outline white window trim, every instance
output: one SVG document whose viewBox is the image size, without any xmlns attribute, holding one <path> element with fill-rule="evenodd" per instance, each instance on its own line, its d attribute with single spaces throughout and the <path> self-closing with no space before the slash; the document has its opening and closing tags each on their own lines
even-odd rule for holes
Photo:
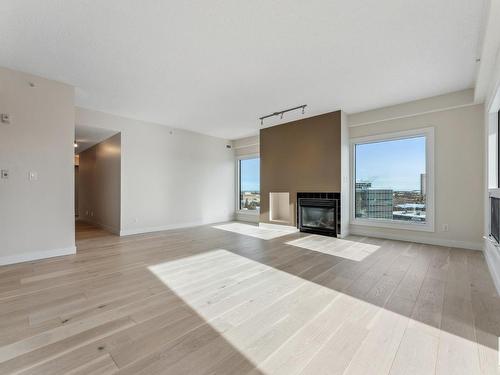
<svg viewBox="0 0 500 375">
<path fill-rule="evenodd" d="M 434 127 L 423 128 L 397 132 L 383 133 L 364 137 L 350 138 L 350 145 L 351 192 L 350 207 L 350 224 L 386 228 L 420 231 L 435 232 L 434 216 L 435 215 L 434 184 Z M 380 219 L 361 219 L 355 217 L 355 152 L 355 145 L 380 141 L 386 141 L 410 138 L 421 136 L 426 136 L 426 223 L 404 222 L 398 220 Z"/>
<path fill-rule="evenodd" d="M 240 207 L 240 161 L 242 160 L 260 158 L 260 154 L 250 154 L 248 155 L 236 156 L 236 195 L 235 210 L 238 215 L 260 216 L 260 208 L 255 210 L 241 210 Z M 260 192 L 260 185 L 259 190 Z"/>
</svg>

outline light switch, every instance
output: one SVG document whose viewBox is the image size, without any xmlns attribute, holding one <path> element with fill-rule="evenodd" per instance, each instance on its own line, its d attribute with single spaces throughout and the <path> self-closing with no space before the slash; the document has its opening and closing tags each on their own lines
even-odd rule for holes
<svg viewBox="0 0 500 375">
<path fill-rule="evenodd" d="M 2 169 L 0 172 L 0 178 L 4 179 L 8 179 L 9 175 L 9 171 L 6 169 Z"/>
<path fill-rule="evenodd" d="M 36 181 L 38 179 L 38 175 L 36 171 L 30 171 L 28 174 L 28 179 L 31 181 Z"/>
</svg>

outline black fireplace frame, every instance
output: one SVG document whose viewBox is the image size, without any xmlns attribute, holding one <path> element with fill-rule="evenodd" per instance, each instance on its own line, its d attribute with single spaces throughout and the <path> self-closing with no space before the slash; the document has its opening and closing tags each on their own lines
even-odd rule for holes
<svg viewBox="0 0 500 375">
<path fill-rule="evenodd" d="M 302 232 L 318 234 L 336 237 L 340 232 L 340 193 L 297 193 L 297 227 Z M 334 229 L 304 226 L 302 223 L 302 206 L 317 207 L 328 207 L 334 209 L 334 218 L 335 222 Z"/>
</svg>

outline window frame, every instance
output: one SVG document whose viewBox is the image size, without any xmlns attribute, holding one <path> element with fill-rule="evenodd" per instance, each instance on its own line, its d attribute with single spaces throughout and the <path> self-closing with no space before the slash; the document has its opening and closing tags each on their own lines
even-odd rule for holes
<svg viewBox="0 0 500 375">
<path fill-rule="evenodd" d="M 435 232 L 434 216 L 435 218 L 434 192 L 434 127 L 428 127 L 403 131 L 383 133 L 362 137 L 350 138 L 350 163 L 351 185 L 350 190 L 351 194 L 350 203 L 350 224 L 355 225 L 376 227 L 417 231 Z M 421 137 L 425 137 L 426 143 L 426 222 L 424 223 L 399 221 L 401 220 L 374 218 L 355 218 L 355 194 L 356 172 L 355 145 L 367 144 L 377 142 L 400 140 L 411 138 Z"/>
<path fill-rule="evenodd" d="M 497 188 L 500 188 L 500 151 L 499 153 L 500 147 L 500 108 L 497 113 L 497 134 L 496 151 L 497 161 L 496 169 L 497 177 Z"/>
<path fill-rule="evenodd" d="M 260 215 L 260 207 L 255 210 L 242 210 L 240 207 L 240 191 L 241 185 L 240 164 L 241 160 L 254 159 L 260 159 L 260 154 L 251 154 L 249 155 L 236 156 L 236 212 L 239 214 L 256 216 Z M 259 184 L 259 193 L 260 191 L 260 182 Z"/>
</svg>

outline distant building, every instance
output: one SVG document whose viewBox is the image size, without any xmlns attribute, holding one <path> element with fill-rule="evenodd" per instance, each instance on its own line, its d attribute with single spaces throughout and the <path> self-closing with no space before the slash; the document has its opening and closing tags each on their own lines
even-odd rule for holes
<svg viewBox="0 0 500 375">
<path fill-rule="evenodd" d="M 399 204 L 395 206 L 397 210 L 393 212 L 393 218 L 396 220 L 414 221 L 421 222 L 426 222 L 426 205 L 417 203 L 406 203 L 404 204 Z"/>
<path fill-rule="evenodd" d="M 393 218 L 396 220 L 410 221 L 425 222 L 426 220 L 426 212 L 424 211 L 394 211 L 393 214 Z"/>
<path fill-rule="evenodd" d="M 421 211 L 425 211 L 426 206 L 425 204 L 413 203 L 405 203 L 403 204 L 399 204 L 396 206 L 398 209 L 407 210 L 411 210 L 415 211 L 419 210 Z"/>
<path fill-rule="evenodd" d="M 366 189 L 371 188 L 372 184 L 371 182 L 356 182 L 355 185 L 356 190 L 361 189 Z"/>
<path fill-rule="evenodd" d="M 371 182 L 357 182 L 355 185 L 355 191 L 356 195 L 355 200 L 355 216 L 358 218 L 374 218 L 393 219 L 393 189 L 379 189 L 371 188 Z"/>
</svg>

